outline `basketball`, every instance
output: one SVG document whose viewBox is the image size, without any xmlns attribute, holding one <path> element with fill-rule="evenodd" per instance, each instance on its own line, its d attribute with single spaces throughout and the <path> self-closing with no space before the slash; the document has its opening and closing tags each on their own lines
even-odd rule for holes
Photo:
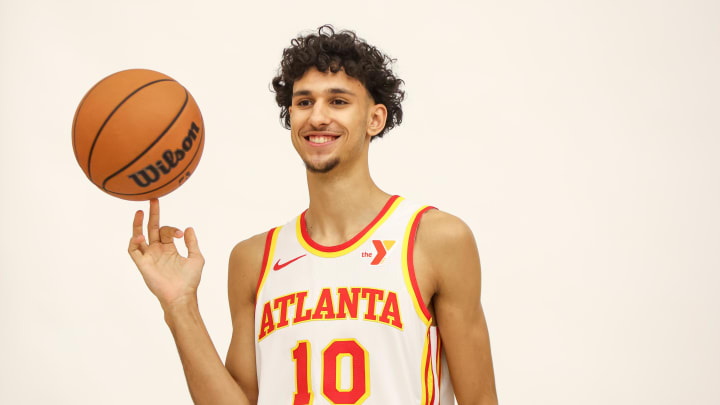
<svg viewBox="0 0 720 405">
<path fill-rule="evenodd" d="M 72 141 L 75 157 L 88 179 L 106 193 L 122 199 L 140 201 L 163 196 L 176 189 L 186 181 L 198 165 L 204 145 L 204 125 L 200 111 L 193 97 L 180 83 L 161 73 L 144 69 L 133 69 L 117 72 L 103 79 L 88 91 L 77 108 L 72 125 Z"/>
</svg>

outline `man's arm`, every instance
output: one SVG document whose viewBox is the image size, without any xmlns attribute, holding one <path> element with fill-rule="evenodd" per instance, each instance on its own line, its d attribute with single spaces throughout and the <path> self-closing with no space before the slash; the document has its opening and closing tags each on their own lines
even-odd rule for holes
<svg viewBox="0 0 720 405">
<path fill-rule="evenodd" d="M 165 318 L 175 340 L 185 374 L 190 393 L 194 403 L 199 405 L 208 404 L 222 404 L 245 405 L 250 403 L 246 395 L 224 366 L 211 340 L 198 310 L 197 300 L 188 300 L 177 304 L 166 310 Z"/>
<path fill-rule="evenodd" d="M 186 368 L 186 375 L 193 399 L 196 404 L 256 404 L 258 395 L 254 340 L 255 291 L 261 268 L 264 246 L 267 233 L 255 236 L 236 245 L 230 255 L 228 270 L 228 297 L 233 327 L 233 332 L 224 367 L 216 373 L 207 374 L 202 378 L 198 378 Z M 206 346 L 200 344 L 197 349 L 197 361 L 210 358 L 210 353 L 200 353 L 201 348 Z M 214 363 L 219 362 L 219 358 L 213 347 L 212 355 Z M 195 384 L 191 385 L 191 377 L 198 380 Z"/>
<path fill-rule="evenodd" d="M 226 366 L 230 373 L 241 387 L 247 396 L 251 404 L 257 404 L 258 388 L 256 368 L 254 322 L 256 289 L 261 270 L 263 253 L 268 232 L 255 236 L 236 245 L 230 256 L 228 279 L 228 295 L 233 327 L 233 333 L 226 360 Z"/>
<path fill-rule="evenodd" d="M 432 210 L 424 214 L 417 232 L 415 253 L 417 264 L 427 266 L 428 273 L 432 275 L 434 293 L 432 300 L 436 319 L 450 370 L 450 374 L 457 400 L 459 405 L 478 404 L 486 405 L 497 404 L 497 398 L 487 325 L 480 301 L 481 283 L 481 273 L 480 262 L 475 240 L 469 227 L 458 218 L 440 211 Z"/>
<path fill-rule="evenodd" d="M 222 404 L 245 405 L 250 403 L 243 391 L 222 363 L 210 338 L 199 312 L 197 300 L 197 291 L 204 262 L 194 230 L 189 227 L 184 233 L 176 228 L 168 226 L 159 227 L 159 201 L 153 198 L 150 202 L 148 226 L 148 240 L 143 236 L 143 211 L 137 211 L 133 223 L 133 235 L 129 244 L 128 251 L 152 293 L 157 297 L 164 311 L 166 321 L 174 337 L 186 377 L 191 396 L 196 404 Z M 188 252 L 187 258 L 179 255 L 174 243 L 174 238 L 184 236 Z"/>
</svg>

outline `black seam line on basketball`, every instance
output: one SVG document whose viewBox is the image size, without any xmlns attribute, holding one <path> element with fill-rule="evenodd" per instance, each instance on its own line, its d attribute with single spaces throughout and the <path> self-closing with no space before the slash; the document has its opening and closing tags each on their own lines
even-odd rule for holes
<svg viewBox="0 0 720 405">
<path fill-rule="evenodd" d="M 73 150 L 77 161 L 80 162 L 79 156 L 77 155 L 76 144 L 76 126 L 78 117 L 81 110 L 87 98 L 92 92 L 93 90 L 110 77 L 109 75 L 98 82 L 89 90 L 87 92 L 83 97 L 77 108 L 76 113 L 74 117 L 72 128 L 72 136 Z"/>
<path fill-rule="evenodd" d="M 166 183 L 154 189 L 142 192 L 143 193 L 120 193 L 109 190 L 104 189 L 104 191 L 114 194 L 118 195 L 131 196 L 136 196 L 150 193 L 158 190 L 166 186 L 177 179 L 179 177 L 185 174 L 186 169 L 193 163 L 198 155 L 200 148 L 198 147 L 194 154 L 188 163 L 177 176 L 170 180 Z M 204 138 L 204 123 L 199 138 L 198 145 L 203 144 Z"/>
<path fill-rule="evenodd" d="M 73 148 L 76 158 L 76 160 L 80 161 L 79 156 L 77 156 L 76 143 L 76 128 L 77 120 L 79 113 L 88 97 L 98 86 L 106 81 L 115 74 L 112 74 L 105 77 L 98 82 L 89 90 L 86 93 L 83 97 L 77 108 L 72 127 L 72 134 Z M 89 165 L 88 170 L 89 172 Z"/>
<path fill-rule="evenodd" d="M 189 99 L 188 91 L 184 89 L 186 97 L 182 106 L 176 115 L 170 123 L 160 135 L 141 153 L 130 162 L 119 170 L 108 177 L 103 181 L 103 190 L 106 190 L 106 185 L 108 181 L 129 167 L 141 158 L 160 141 L 168 131 L 169 131 L 185 109 Z"/>
<path fill-rule="evenodd" d="M 145 84 L 135 90 L 123 99 L 112 111 L 106 118 L 99 130 L 92 144 L 88 157 L 88 177 L 92 182 L 91 169 L 91 160 L 95 145 L 102 131 L 110 119 L 119 108 L 130 98 L 135 94 L 141 90 L 153 84 L 166 81 L 175 81 L 172 79 L 160 79 Z"/>
<path fill-rule="evenodd" d="M 101 83 L 99 82 L 88 91 L 83 97 L 77 108 L 76 113 L 73 120 L 72 129 L 72 141 L 73 151 L 77 161 L 80 162 L 80 159 L 77 152 L 76 143 L 76 126 L 79 114 L 88 96 L 92 91 L 96 87 Z M 89 166 L 88 169 L 89 171 Z"/>
</svg>

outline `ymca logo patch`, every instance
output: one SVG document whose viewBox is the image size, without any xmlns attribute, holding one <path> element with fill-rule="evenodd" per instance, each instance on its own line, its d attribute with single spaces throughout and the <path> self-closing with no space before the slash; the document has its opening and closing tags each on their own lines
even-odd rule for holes
<svg viewBox="0 0 720 405">
<path fill-rule="evenodd" d="M 362 251 L 361 257 L 373 258 L 369 265 L 377 265 L 381 264 L 384 260 L 387 254 L 391 249 L 394 245 L 396 241 L 392 240 L 372 240 L 373 245 L 375 249 L 375 252 Z"/>
</svg>

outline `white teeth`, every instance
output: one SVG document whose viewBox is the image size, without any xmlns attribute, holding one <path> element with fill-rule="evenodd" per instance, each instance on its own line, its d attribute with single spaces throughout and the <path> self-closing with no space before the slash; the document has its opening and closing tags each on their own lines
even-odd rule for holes
<svg viewBox="0 0 720 405">
<path fill-rule="evenodd" d="M 309 136 L 309 140 L 314 143 L 318 143 L 320 144 L 329 142 L 335 139 L 333 137 L 321 136 Z"/>
</svg>

